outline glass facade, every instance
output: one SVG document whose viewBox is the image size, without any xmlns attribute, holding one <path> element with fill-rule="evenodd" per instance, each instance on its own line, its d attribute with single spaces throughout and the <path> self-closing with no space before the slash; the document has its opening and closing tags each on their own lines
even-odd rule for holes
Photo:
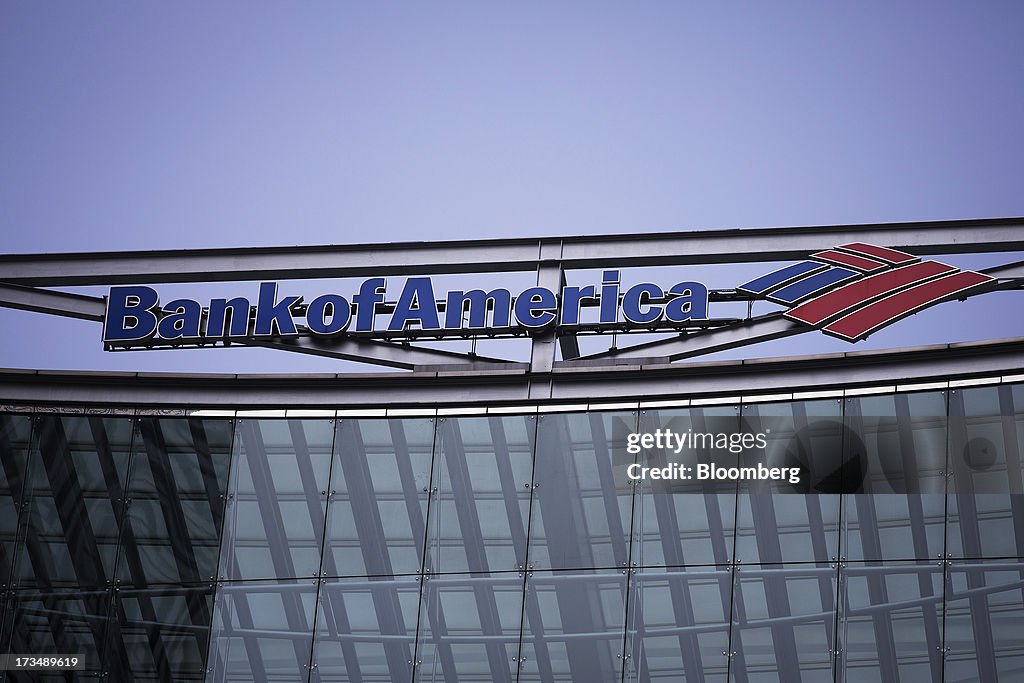
<svg viewBox="0 0 1024 683">
<path fill-rule="evenodd" d="M 112 680 L 305 681 L 780 681 L 1024 681 L 1024 385 L 998 384 L 949 390 L 793 401 L 609 411 L 428 417 L 302 419 L 10 413 L 0 417 L 0 652 L 22 654 L 78 654 L 86 663 L 76 677 Z M 622 465 L 647 456 L 623 454 L 622 435 L 662 429 L 766 433 L 766 463 L 803 468 L 803 481 L 732 481 L 714 487 L 664 486 L 622 477 Z M 740 465 L 744 454 L 723 454 L 717 464 Z"/>
</svg>

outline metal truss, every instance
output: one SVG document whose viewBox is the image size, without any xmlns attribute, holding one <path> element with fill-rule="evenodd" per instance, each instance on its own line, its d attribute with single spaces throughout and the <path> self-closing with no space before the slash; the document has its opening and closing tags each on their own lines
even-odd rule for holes
<svg viewBox="0 0 1024 683">
<path fill-rule="evenodd" d="M 794 394 L 834 396 L 867 388 L 890 391 L 897 387 L 948 385 L 953 381 L 991 383 L 1002 376 L 1020 379 L 1024 361 L 1024 336 L 1010 339 L 938 345 L 887 351 L 864 351 L 791 358 L 681 364 L 637 360 L 611 365 L 599 362 L 554 362 L 549 372 L 536 373 L 526 364 L 497 365 L 484 371 L 478 369 L 458 370 L 445 365 L 421 368 L 413 372 L 254 375 L 147 373 L 112 373 L 24 370 L 0 370 L 0 396 L 9 410 L 19 405 L 43 405 L 129 407 L 182 414 L 191 409 L 262 409 L 285 410 L 353 408 L 433 410 L 443 408 L 482 410 L 566 404 L 597 409 L 612 402 L 627 404 L 661 399 L 739 402 L 739 396 Z"/>
<path fill-rule="evenodd" d="M 104 299 L 44 289 L 62 286 L 303 279 L 344 277 L 517 272 L 535 272 L 537 285 L 559 292 L 569 271 L 587 268 L 638 267 L 796 260 L 840 243 L 865 241 L 924 254 L 1007 252 L 1024 251 L 1024 218 L 799 228 L 767 228 L 604 236 L 404 243 L 336 246 L 52 254 L 0 255 L 0 306 L 93 321 L 103 321 Z M 179 344 L 141 342 L 131 348 L 177 348 L 187 346 L 257 346 L 408 370 L 501 371 L 524 368 L 537 375 L 568 366 L 591 370 L 636 362 L 667 363 L 813 330 L 775 314 L 744 318 L 723 318 L 672 325 L 586 324 L 531 333 L 491 330 L 479 334 L 467 330 L 354 333 L 335 340 L 323 340 L 301 330 L 297 338 L 255 339 Z M 422 345 L 424 341 L 514 337 L 528 335 L 531 341 L 529 359 L 486 357 L 471 351 L 443 350 Z M 1024 278 L 1024 261 L 985 270 L 998 280 L 990 288 L 1019 289 Z M 605 335 L 611 338 L 610 349 L 581 356 L 579 336 Z M 618 335 L 652 333 L 665 334 L 663 339 L 624 347 L 617 346 Z M 735 290 L 713 290 L 710 301 L 750 301 L 749 295 Z M 395 303 L 387 302 L 377 311 L 386 313 Z"/>
<path fill-rule="evenodd" d="M 563 269 L 597 268 L 613 264 L 624 267 L 734 263 L 799 259 L 812 251 L 829 248 L 839 243 L 866 241 L 928 254 L 1024 251 L 1024 218 L 814 227 L 742 229 L 593 236 L 393 243 L 368 245 L 11 255 L 0 256 L 0 282 L 45 286 L 234 281 L 269 279 L 335 278 L 380 275 L 443 274 L 532 271 L 540 264 L 560 264 Z"/>
</svg>

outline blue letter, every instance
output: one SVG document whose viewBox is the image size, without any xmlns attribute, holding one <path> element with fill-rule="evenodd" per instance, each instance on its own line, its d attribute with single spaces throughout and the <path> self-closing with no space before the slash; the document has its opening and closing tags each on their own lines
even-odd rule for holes
<svg viewBox="0 0 1024 683">
<path fill-rule="evenodd" d="M 220 298 L 211 300 L 206 325 L 206 337 L 225 337 L 226 320 L 229 310 L 231 317 L 229 337 L 243 337 L 248 335 L 250 303 L 247 298 L 237 297 L 230 300 Z"/>
<path fill-rule="evenodd" d="M 290 308 L 301 300 L 301 296 L 294 296 L 286 297 L 279 302 L 276 301 L 277 282 L 263 282 L 260 286 L 254 334 L 258 336 L 267 336 L 278 334 L 294 336 L 297 332 L 291 313 Z"/>
<path fill-rule="evenodd" d="M 419 278 L 409 278 L 406 282 L 397 304 L 388 328 L 391 331 L 400 331 L 406 328 L 408 323 L 414 321 L 418 322 L 423 330 L 440 330 L 437 307 L 430 278 L 421 277 Z"/>
<path fill-rule="evenodd" d="M 555 295 L 552 291 L 542 287 L 533 287 L 522 292 L 515 302 L 515 315 L 520 324 L 529 328 L 540 328 L 552 323 L 556 317 L 557 300 Z"/>
<path fill-rule="evenodd" d="M 376 305 L 385 301 L 386 280 L 382 278 L 373 278 L 364 281 L 361 285 L 359 292 L 353 296 L 353 301 L 356 305 L 357 311 L 356 331 L 373 331 L 374 318 Z"/>
<path fill-rule="evenodd" d="M 566 325 L 575 325 L 579 324 L 581 303 L 583 299 L 597 299 L 596 290 L 595 285 L 588 285 L 584 287 L 567 286 L 562 289 L 562 297 L 561 324 Z"/>
<path fill-rule="evenodd" d="M 151 310 L 159 304 L 159 296 L 153 288 L 142 286 L 110 287 L 104 323 L 103 341 L 108 342 L 139 340 L 152 336 L 157 327 L 157 319 Z"/>
<path fill-rule="evenodd" d="M 640 324 L 654 323 L 660 319 L 664 310 L 659 306 L 649 305 L 646 311 L 640 309 L 647 304 L 646 299 L 663 296 L 664 292 L 660 287 L 651 283 L 640 283 L 630 288 L 623 296 L 622 305 L 623 314 L 627 321 Z"/>
<path fill-rule="evenodd" d="M 708 295 L 708 290 L 703 284 L 695 282 L 681 282 L 670 288 L 669 293 L 677 296 L 668 302 L 665 309 L 666 318 L 673 322 L 682 322 L 692 319 L 702 320 L 707 319 Z"/>
<path fill-rule="evenodd" d="M 334 294 L 325 294 L 316 298 L 309 304 L 306 315 L 306 325 L 314 334 L 333 334 L 346 328 L 351 318 L 351 310 L 349 302 L 342 296 Z M 331 323 L 326 323 L 327 307 L 331 307 Z"/>
<path fill-rule="evenodd" d="M 484 329 L 487 325 L 486 321 L 488 309 L 493 306 L 492 327 L 497 328 L 510 326 L 512 302 L 511 294 L 508 289 L 501 288 L 486 292 L 479 289 L 467 291 L 452 291 L 447 294 L 446 301 L 445 326 L 448 329 L 461 329 L 464 311 L 467 301 L 469 305 L 469 329 Z"/>
<path fill-rule="evenodd" d="M 162 310 L 164 314 L 158 325 L 158 336 L 164 339 L 189 338 L 198 338 L 202 314 L 202 307 L 199 302 L 189 299 L 178 299 L 167 303 Z"/>
<path fill-rule="evenodd" d="M 600 302 L 600 323 L 612 323 L 617 322 L 618 318 L 619 271 L 604 271 L 603 273 Z"/>
</svg>

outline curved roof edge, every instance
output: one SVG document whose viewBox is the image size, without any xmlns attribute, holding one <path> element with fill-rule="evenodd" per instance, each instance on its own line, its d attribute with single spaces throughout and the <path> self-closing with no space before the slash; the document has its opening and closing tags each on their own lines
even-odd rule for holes
<svg viewBox="0 0 1024 683">
<path fill-rule="evenodd" d="M 906 348 L 898 350 L 854 352 L 779 359 L 770 358 L 696 363 L 645 363 L 636 361 L 610 367 L 555 367 L 548 373 L 532 373 L 517 364 L 501 369 L 305 375 L 250 375 L 96 372 L 0 369 L 0 392 L 4 405 L 80 405 L 184 410 L 206 408 L 326 408 L 384 406 L 395 407 L 496 406 L 535 403 L 647 400 L 659 398 L 704 398 L 826 391 L 932 383 L 970 383 L 972 378 L 1024 381 L 1024 337 L 1008 339 Z"/>
</svg>

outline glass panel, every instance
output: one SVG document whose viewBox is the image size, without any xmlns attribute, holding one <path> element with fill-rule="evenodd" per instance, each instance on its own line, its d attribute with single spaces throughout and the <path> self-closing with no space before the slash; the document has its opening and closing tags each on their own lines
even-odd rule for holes
<svg viewBox="0 0 1024 683">
<path fill-rule="evenodd" d="M 944 550 L 946 443 L 947 437 L 946 398 L 943 391 L 856 398 L 846 400 L 846 421 L 851 430 L 846 437 L 844 445 L 848 467 L 843 472 L 849 475 L 843 483 L 845 524 L 844 555 L 849 560 L 912 559 L 937 558 Z"/>
<path fill-rule="evenodd" d="M 84 659 L 85 671 L 76 671 L 76 676 L 92 677 L 99 674 L 105 647 L 110 601 L 110 588 L 99 588 L 94 590 L 18 591 L 10 596 L 1 651 L 16 654 L 67 654 L 76 655 Z M 67 678 L 64 674 L 60 674 L 59 679 Z"/>
<path fill-rule="evenodd" d="M 487 575 L 431 575 L 425 580 L 420 615 L 416 681 L 438 683 L 446 681 L 512 683 L 516 677 L 516 658 L 518 654 L 523 600 L 523 576 L 519 571 Z"/>
<path fill-rule="evenodd" d="M 141 418 L 134 450 L 128 488 L 129 499 L 119 555 L 118 576 L 122 583 L 141 588 L 163 583 L 193 583 L 213 580 L 216 573 L 231 450 L 232 424 L 230 420 Z"/>
<path fill-rule="evenodd" d="M 208 682 L 268 680 L 287 682 L 307 681 L 311 655 L 313 624 L 319 579 L 304 579 L 275 582 L 250 582 L 221 584 L 217 591 L 211 640 Z"/>
<path fill-rule="evenodd" d="M 950 391 L 950 411 L 949 458 L 953 476 L 948 503 L 947 553 L 954 557 L 978 558 L 1009 557 L 1024 557 L 1024 471 L 1022 467 L 1022 445 L 1024 441 L 1024 387 L 1003 385 Z"/>
<path fill-rule="evenodd" d="M 0 414 L 0 590 L 5 589 L 10 580 L 16 546 L 20 508 L 23 498 L 23 488 L 30 449 L 30 442 L 32 431 L 32 418 L 27 415 L 16 415 Z"/>
<path fill-rule="evenodd" d="M 943 566 L 938 562 L 924 563 L 849 563 L 840 569 L 840 591 L 843 597 L 840 619 L 840 634 L 843 665 L 839 681 L 939 681 L 942 677 L 940 652 L 942 636 Z"/>
<path fill-rule="evenodd" d="M 729 645 L 729 619 L 732 590 L 732 572 L 722 567 L 702 567 L 683 570 L 675 569 L 658 570 L 644 569 L 632 575 L 626 651 L 627 657 L 625 681 L 641 683 L 649 681 L 682 682 L 687 681 L 722 682 L 726 680 L 729 659 L 726 655 Z"/>
<path fill-rule="evenodd" d="M 742 464 L 749 467 L 761 464 L 769 468 L 800 467 L 800 483 L 791 483 L 790 479 L 770 480 L 745 479 L 739 482 L 737 521 L 736 558 L 742 563 L 829 562 L 836 558 L 838 550 L 840 489 L 837 484 L 843 468 L 841 462 L 845 430 L 842 420 L 842 406 L 839 400 L 743 405 L 743 432 L 766 435 L 766 450 L 751 448 L 740 455 Z"/>
<path fill-rule="evenodd" d="M 944 630 L 946 652 L 945 681 L 995 681 L 1020 679 L 1024 670 L 1024 596 L 1024 563 L 995 561 L 969 564 L 954 563 L 947 571 Z"/>
<path fill-rule="evenodd" d="M 320 570 L 324 522 L 334 434 L 334 420 L 246 420 L 239 420 L 233 449 L 235 454 L 220 563 L 220 575 L 229 580 L 310 577 L 317 576 Z"/>
<path fill-rule="evenodd" d="M 526 561 L 526 540 L 533 472 L 533 451 L 536 421 L 534 416 L 439 418 L 435 484 L 438 489 L 431 505 L 430 555 L 432 572 L 481 572 L 522 569 Z"/>
<path fill-rule="evenodd" d="M 28 506 L 23 543 L 17 557 L 17 582 L 20 587 L 32 586 L 45 587 L 70 586 L 93 587 L 106 585 L 113 577 L 124 498 L 123 488 L 127 472 L 134 422 L 129 418 L 43 415 L 39 419 L 37 445 L 30 458 L 27 489 Z"/>
<path fill-rule="evenodd" d="M 682 481 L 664 481 L 641 479 L 637 489 L 640 493 L 639 520 L 633 526 L 638 529 L 639 549 L 634 551 L 634 561 L 640 566 L 669 566 L 726 564 L 732 559 L 735 528 L 736 482 Z M 739 429 L 739 406 L 641 411 L 639 433 L 646 434 L 669 430 L 674 434 L 735 434 Z M 738 463 L 738 454 L 723 450 L 702 447 L 679 449 L 645 450 L 640 456 L 640 464 L 661 467 L 674 462 L 693 468 L 696 463 L 713 463 L 725 467 L 735 467 Z"/>
<path fill-rule="evenodd" d="M 121 588 L 115 590 L 109 639 L 110 650 L 105 667 L 111 680 L 203 680 L 205 676 L 208 644 L 212 614 L 213 588 L 196 589 L 176 587 L 166 587 L 159 589 L 145 589 Z"/>
<path fill-rule="evenodd" d="M 531 513 L 529 563 L 536 569 L 623 567 L 628 562 L 631 527 L 633 485 L 625 474 L 626 436 L 635 430 L 637 415 L 627 412 L 609 413 L 543 414 L 539 416 L 534 495 Z"/>
<path fill-rule="evenodd" d="M 838 577 L 836 565 L 824 564 L 741 566 L 735 574 L 736 584 L 733 600 L 732 658 L 730 679 L 734 681 L 829 683 L 833 680 L 833 653 L 835 638 L 836 600 Z"/>
<path fill-rule="evenodd" d="M 351 576 L 413 574 L 421 571 L 434 439 L 434 421 L 428 418 L 340 420 L 332 476 L 324 570 L 327 576 Z"/>
<path fill-rule="evenodd" d="M 420 581 L 414 576 L 396 577 L 373 577 L 362 579 L 327 579 L 321 585 L 316 624 L 316 639 L 314 645 L 312 683 L 346 683 L 352 681 L 390 681 L 399 682 L 411 680 L 416 636 L 416 626 L 420 595 Z"/>
<path fill-rule="evenodd" d="M 618 680 L 621 675 L 624 638 L 626 579 L 625 570 L 611 571 L 535 572 L 527 577 L 519 683 Z"/>
</svg>

